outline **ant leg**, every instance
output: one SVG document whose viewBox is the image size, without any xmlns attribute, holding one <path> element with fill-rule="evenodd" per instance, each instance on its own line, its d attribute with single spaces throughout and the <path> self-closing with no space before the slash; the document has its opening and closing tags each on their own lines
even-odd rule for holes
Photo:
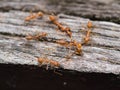
<svg viewBox="0 0 120 90">
<path fill-rule="evenodd" d="M 39 66 L 41 67 L 45 64 L 42 63 L 40 63 Z"/>
<path fill-rule="evenodd" d="M 50 69 L 49 68 L 49 66 L 51 66 L 50 62 L 48 62 L 46 66 L 46 70 Z"/>
<path fill-rule="evenodd" d="M 55 70 L 54 68 L 54 73 L 59 75 L 62 76 L 63 74 L 55 71 Z"/>
<path fill-rule="evenodd" d="M 63 34 L 63 33 L 62 31 L 61 33 L 59 28 L 56 28 L 57 34 Z"/>
<path fill-rule="evenodd" d="M 49 64 L 50 64 L 49 62 L 46 66 L 46 70 L 50 69 L 49 68 Z"/>
</svg>

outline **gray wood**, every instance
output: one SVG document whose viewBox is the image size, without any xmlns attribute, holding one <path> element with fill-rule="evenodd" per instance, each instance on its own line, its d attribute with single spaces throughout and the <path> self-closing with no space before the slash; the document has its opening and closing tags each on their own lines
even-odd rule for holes
<svg viewBox="0 0 120 90">
<path fill-rule="evenodd" d="M 70 60 L 68 60 L 64 57 L 69 54 L 68 52 L 69 50 L 62 46 L 55 43 L 54 41 L 60 39 L 64 39 L 70 42 L 70 38 L 63 33 L 56 31 L 56 27 L 51 23 L 50 23 L 48 18 L 48 14 L 46 12 L 42 19 L 36 19 L 30 22 L 26 23 L 23 19 L 30 14 L 26 12 L 22 11 L 17 11 L 11 10 L 8 12 L 1 12 L 0 15 L 0 63 L 6 63 L 21 64 L 34 65 L 38 65 L 37 58 L 35 57 L 47 57 L 47 58 L 55 60 L 59 62 L 62 68 L 72 70 L 76 70 L 82 72 L 90 72 L 109 73 L 120 74 L 120 25 L 110 22 L 96 21 L 92 21 L 96 28 L 92 29 L 91 39 L 88 45 L 84 46 L 83 45 L 82 51 L 83 49 L 83 56 L 81 56 L 73 55 Z M 86 29 L 85 27 L 89 19 L 62 14 L 58 14 L 58 21 L 63 23 L 63 25 L 68 26 L 71 28 L 73 35 L 73 39 L 75 39 L 79 42 L 81 42 L 83 37 L 85 36 Z M 32 41 L 28 41 L 25 39 L 25 35 L 38 33 L 39 32 L 47 32 L 48 34 L 47 38 L 45 40 L 41 41 L 37 41 L 33 40 Z M 72 53 L 75 50 L 71 50 Z"/>
<path fill-rule="evenodd" d="M 94 20 L 110 21 L 112 22 L 119 23 L 120 25 L 120 0 L 1 0 L 0 3 L 0 9 L 1 11 L 5 11 L 5 12 L 10 10 L 13 9 L 11 10 L 33 11 L 43 11 L 47 13 L 62 13 L 70 15 L 81 16 L 86 18 L 86 17 L 91 19 Z"/>
</svg>

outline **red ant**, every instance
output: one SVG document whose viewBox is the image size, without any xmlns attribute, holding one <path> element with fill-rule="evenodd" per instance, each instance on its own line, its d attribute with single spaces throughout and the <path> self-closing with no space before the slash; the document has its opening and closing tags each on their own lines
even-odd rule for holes
<svg viewBox="0 0 120 90">
<path fill-rule="evenodd" d="M 82 44 L 78 42 L 75 41 L 77 40 L 74 40 L 70 42 L 70 46 L 75 46 L 76 50 L 75 52 L 77 55 L 81 55 L 82 53 Z"/>
<path fill-rule="evenodd" d="M 64 40 L 57 40 L 56 42 L 61 45 L 68 47 L 70 47 L 75 46 L 76 50 L 75 53 L 79 55 L 83 54 L 82 53 L 82 44 L 78 42 L 77 42 L 74 40 L 70 42 L 68 42 Z"/>
<path fill-rule="evenodd" d="M 40 32 L 42 33 L 39 33 L 35 35 L 30 35 L 26 36 L 26 39 L 29 40 L 37 40 L 43 37 L 46 37 L 47 35 L 48 34 L 44 32 Z"/>
<path fill-rule="evenodd" d="M 25 21 L 29 21 L 36 18 L 44 16 L 43 15 L 43 13 L 41 12 L 37 12 L 39 13 L 35 13 L 30 15 L 25 18 Z"/>
<path fill-rule="evenodd" d="M 52 67 L 60 67 L 60 66 L 59 62 L 52 60 L 50 60 L 46 58 L 38 57 L 40 58 L 37 58 L 39 63 L 42 65 L 48 65 Z"/>
<path fill-rule="evenodd" d="M 57 43 L 64 46 L 68 47 L 69 43 L 63 39 L 59 40 L 56 40 Z"/>
<path fill-rule="evenodd" d="M 83 44 L 87 44 L 89 42 L 90 38 L 91 28 L 93 28 L 93 26 L 92 22 L 88 21 L 87 26 L 88 30 L 85 37 L 84 36 L 84 40 Z"/>
<path fill-rule="evenodd" d="M 62 26 L 62 24 L 57 21 L 55 16 L 51 15 L 49 17 L 50 21 L 52 21 L 54 25 L 55 23 L 56 27 L 57 25 L 58 27 L 62 32 L 66 32 L 69 37 L 73 36 L 72 35 L 72 33 L 69 27 L 66 27 Z"/>
</svg>

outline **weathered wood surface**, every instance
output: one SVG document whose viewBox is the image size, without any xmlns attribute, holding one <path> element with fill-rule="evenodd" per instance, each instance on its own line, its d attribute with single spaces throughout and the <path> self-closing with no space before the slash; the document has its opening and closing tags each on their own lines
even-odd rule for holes
<svg viewBox="0 0 120 90">
<path fill-rule="evenodd" d="M 16 10 L 31 11 L 43 11 L 47 13 L 61 13 L 68 14 L 76 16 L 81 16 L 87 18 L 89 18 L 93 20 L 101 20 L 105 21 L 104 20 L 113 22 L 118 23 L 120 24 L 120 0 L 23 0 L 25 1 L 19 0 L 0 0 L 0 11 L 8 11 L 12 9 L 12 10 Z"/>
<path fill-rule="evenodd" d="M 62 33 L 56 31 L 56 27 L 52 24 L 48 22 L 47 14 L 43 19 L 41 19 L 35 20 L 29 23 L 24 23 L 24 19 L 29 13 L 13 11 L 11 11 L 7 13 L 0 13 L 1 18 L 0 19 L 0 34 L 1 32 L 0 39 L 0 57 L 1 63 L 5 63 L 26 64 L 32 64 L 37 65 L 38 63 L 36 59 L 36 57 L 42 56 L 46 56 L 51 59 L 56 60 L 60 63 L 63 68 L 68 69 L 87 72 L 97 72 L 114 73 L 119 74 L 120 72 L 120 36 L 120 25 L 112 23 L 106 22 L 100 22 L 94 21 L 93 24 L 97 27 L 92 30 L 91 41 L 88 46 L 83 46 L 83 56 L 78 56 L 74 55 L 71 59 L 71 60 L 66 61 L 65 56 L 68 55 L 68 50 L 64 47 L 54 43 L 54 40 L 61 39 L 65 39 L 69 41 L 69 37 Z M 85 34 L 83 29 L 84 29 L 82 25 L 86 25 L 89 19 L 85 19 L 77 17 L 62 15 L 63 14 L 59 15 L 59 21 L 66 24 L 71 27 L 73 34 L 73 38 L 78 40 L 76 41 L 81 41 L 82 38 Z M 36 33 L 37 32 L 47 32 L 48 34 L 47 38 L 44 42 L 38 41 L 29 41 L 25 40 L 24 36 L 28 34 Z"/>
<path fill-rule="evenodd" d="M 32 21 L 28 23 L 24 22 L 24 18 L 30 14 L 27 12 L 21 11 L 17 11 L 22 7 L 27 5 L 25 4 L 27 3 L 14 0 L 11 1 L 13 2 L 3 3 L 6 0 L 2 0 L 0 3 L 1 10 L 3 10 L 4 6 L 11 6 L 7 8 L 9 9 L 10 8 L 9 12 L 0 12 L 0 63 L 6 63 L 21 64 L 34 65 L 38 65 L 36 58 L 37 57 L 45 56 L 51 59 L 58 61 L 62 67 L 62 68 L 66 69 L 75 70 L 83 72 L 98 72 L 109 73 L 120 74 L 120 25 L 110 22 L 96 21 L 92 21 L 96 28 L 92 29 L 91 40 L 88 45 L 84 46 L 83 47 L 83 56 L 78 56 L 76 55 L 72 56 L 71 60 L 66 60 L 65 56 L 68 55 L 68 49 L 62 46 L 57 44 L 53 41 L 63 39 L 70 41 L 69 37 L 67 36 L 63 33 L 56 31 L 56 27 L 51 23 L 49 22 L 48 15 L 47 11 L 49 11 L 47 4 L 43 1 L 39 1 L 44 3 L 40 6 L 41 5 L 37 3 L 37 0 L 33 3 L 32 0 L 29 4 L 27 1 L 28 6 L 33 4 L 37 5 L 42 9 L 40 10 L 45 12 L 45 16 L 41 19 L 37 19 Z M 85 35 L 85 31 L 83 26 L 85 26 L 89 20 L 89 19 L 71 16 L 70 15 L 58 14 L 58 20 L 71 28 L 73 34 L 73 38 L 80 42 Z M 47 32 L 48 34 L 47 38 L 45 40 L 41 41 L 34 41 L 36 40 L 30 41 L 25 40 L 25 35 L 37 33 L 35 32 Z M 30 6 L 31 9 L 34 6 Z M 54 6 L 53 7 L 50 6 L 52 9 Z M 70 51 L 73 52 L 73 50 Z"/>
</svg>

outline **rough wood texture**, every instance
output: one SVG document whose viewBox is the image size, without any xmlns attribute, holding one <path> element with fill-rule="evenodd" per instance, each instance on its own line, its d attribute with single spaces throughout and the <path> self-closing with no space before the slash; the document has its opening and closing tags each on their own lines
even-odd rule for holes
<svg viewBox="0 0 120 90">
<path fill-rule="evenodd" d="M 64 39 L 68 41 L 70 41 L 69 37 L 64 34 L 66 33 L 63 33 L 56 31 L 56 27 L 51 23 L 49 22 L 48 17 L 48 13 L 46 13 L 49 9 L 54 7 L 50 6 L 45 6 L 48 4 L 42 0 L 38 2 L 43 2 L 41 7 L 37 2 L 37 0 L 34 1 L 34 3 L 31 1 L 29 4 L 27 1 L 28 7 L 26 7 L 26 6 L 26 1 L 22 2 L 16 0 L 12 0 L 12 2 L 3 3 L 7 1 L 3 0 L 0 3 L 1 10 L 5 11 L 5 7 L 8 7 L 9 12 L 0 12 L 0 63 L 6 63 L 23 64 L 34 65 L 38 65 L 36 58 L 37 57 L 43 56 L 55 60 L 59 62 L 62 68 L 66 69 L 75 70 L 82 72 L 98 72 L 109 73 L 120 74 L 120 25 L 115 23 L 99 21 L 92 21 L 96 28 L 92 29 L 91 40 L 88 45 L 84 46 L 83 47 L 83 56 L 79 56 L 75 55 L 71 57 L 71 60 L 66 60 L 65 56 L 69 54 L 67 49 L 64 47 L 55 43 L 55 40 Z M 80 42 L 82 42 L 81 41 L 85 34 L 84 32 L 86 31 L 84 27 L 87 23 L 89 19 L 81 18 L 63 14 L 58 14 L 58 20 L 71 28 L 73 34 L 73 38 Z M 29 5 L 35 5 L 33 4 L 40 6 L 41 10 L 45 12 L 45 16 L 41 19 L 37 19 L 32 21 L 28 23 L 24 22 L 24 18 L 30 14 L 28 12 L 20 11 L 18 11 L 21 7 L 28 8 L 29 9 L 34 7 Z M 32 40 L 34 41 L 27 41 L 24 37 L 28 34 L 33 34 L 38 32 L 47 32 L 48 34 L 47 38 L 46 38 L 42 41 L 38 41 Z M 73 52 L 73 50 L 70 51 Z M 59 8 L 58 11 L 60 10 Z"/>
<path fill-rule="evenodd" d="M 109 21 L 113 22 L 118 23 L 120 24 L 120 1 L 118 0 L 59 0 L 61 1 L 57 0 L 27 0 L 1 0 L 0 3 L 0 10 L 3 11 L 15 10 L 32 11 L 43 11 L 47 13 L 61 13 L 73 15 L 77 16 L 81 16 L 87 18 L 89 18 L 93 20 L 98 20 Z"/>
</svg>

